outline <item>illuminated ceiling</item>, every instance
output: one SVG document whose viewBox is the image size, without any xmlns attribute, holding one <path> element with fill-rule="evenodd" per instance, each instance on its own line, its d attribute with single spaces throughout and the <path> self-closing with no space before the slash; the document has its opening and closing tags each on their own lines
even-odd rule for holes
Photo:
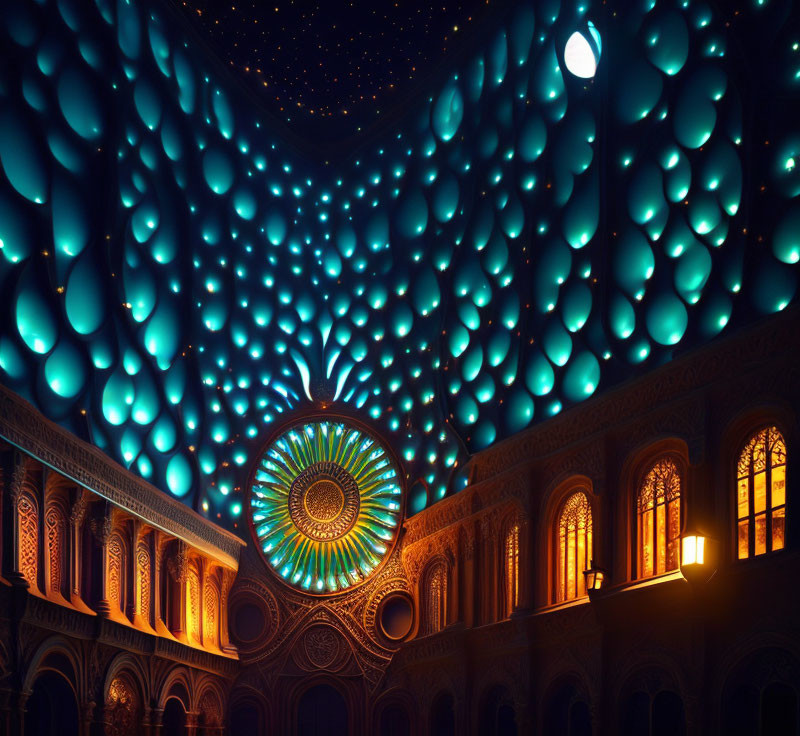
<svg viewBox="0 0 800 736">
<path fill-rule="evenodd" d="M 283 127 L 238 92 L 159 1 L 3 3 L 0 36 L 10 63 L 0 66 L 0 275 L 3 291 L 0 349 L 1 380 L 71 431 L 87 438 L 134 471 L 221 523 L 239 524 L 248 472 L 267 438 L 303 413 L 335 410 L 377 428 L 401 457 L 412 513 L 463 487 L 468 455 L 741 325 L 784 308 L 795 299 L 800 254 L 798 41 L 787 24 L 791 2 L 746 2 L 740 12 L 699 2 L 619 3 L 577 2 L 517 3 L 513 15 L 402 116 L 336 164 L 300 155 L 279 136 Z M 587 20 L 595 22 L 602 48 L 595 78 L 583 80 L 564 69 L 564 48 L 576 29 L 592 45 Z"/>
</svg>

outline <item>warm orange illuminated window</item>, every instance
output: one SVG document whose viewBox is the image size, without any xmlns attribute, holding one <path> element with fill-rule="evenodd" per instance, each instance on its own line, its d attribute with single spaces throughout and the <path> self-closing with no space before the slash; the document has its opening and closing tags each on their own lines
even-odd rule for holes
<svg viewBox="0 0 800 736">
<path fill-rule="evenodd" d="M 505 581 L 504 600 L 506 616 L 510 615 L 519 604 L 519 525 L 515 523 L 508 528 L 504 542 L 504 554 L 505 568 L 504 573 Z"/>
<path fill-rule="evenodd" d="M 783 548 L 785 543 L 786 481 L 786 449 L 784 439 L 775 427 L 761 429 L 751 437 L 739 456 L 737 470 L 737 512 L 738 534 L 738 558 L 743 559 Z"/>
<path fill-rule="evenodd" d="M 444 563 L 438 562 L 431 567 L 428 572 L 425 591 L 426 599 L 425 613 L 426 617 L 425 633 L 429 634 L 438 632 L 446 626 L 446 610 L 447 578 L 446 569 Z"/>
<path fill-rule="evenodd" d="M 679 565 L 681 497 L 681 477 L 677 466 L 673 460 L 665 458 L 656 462 L 647 473 L 639 488 L 637 499 L 637 573 L 640 578 L 653 576 L 677 569 Z"/>
<path fill-rule="evenodd" d="M 592 552 L 592 516 L 590 504 L 586 494 L 581 490 L 569 496 L 563 504 L 558 517 L 558 527 L 556 556 L 557 562 L 557 576 L 556 601 L 561 602 L 581 597 L 586 595 L 584 570 L 590 567 Z"/>
</svg>

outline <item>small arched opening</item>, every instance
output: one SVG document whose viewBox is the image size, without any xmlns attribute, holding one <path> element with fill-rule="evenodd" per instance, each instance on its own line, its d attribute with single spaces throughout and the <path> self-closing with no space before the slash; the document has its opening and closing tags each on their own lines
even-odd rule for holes
<svg viewBox="0 0 800 736">
<path fill-rule="evenodd" d="M 327 683 L 320 683 L 309 688 L 301 697 L 298 703 L 297 712 L 298 736 L 346 736 L 349 732 L 349 721 L 347 705 L 343 696 L 337 689 Z"/>
<path fill-rule="evenodd" d="M 453 696 L 448 693 L 440 693 L 435 699 L 432 705 L 430 719 L 431 733 L 437 736 L 455 736 L 456 731 L 455 724 L 455 713 Z"/>
<path fill-rule="evenodd" d="M 78 736 L 79 730 L 78 706 L 74 690 L 65 677 L 55 670 L 45 670 L 35 680 L 31 694 L 27 701 L 24 723 L 24 730 L 26 734 L 41 736 Z"/>
<path fill-rule="evenodd" d="M 505 687 L 499 685 L 490 689 L 484 696 L 480 704 L 479 723 L 479 732 L 488 736 L 516 736 L 518 732 L 513 701 L 509 692 Z"/>
<path fill-rule="evenodd" d="M 162 721 L 162 733 L 167 734 L 175 734 L 175 736 L 186 733 L 186 712 L 182 702 L 176 697 L 170 697 L 165 704 Z"/>
</svg>

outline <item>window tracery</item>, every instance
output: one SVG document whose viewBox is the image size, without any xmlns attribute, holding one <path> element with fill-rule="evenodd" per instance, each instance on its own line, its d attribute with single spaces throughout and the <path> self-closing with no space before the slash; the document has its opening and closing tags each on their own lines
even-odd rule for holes
<svg viewBox="0 0 800 736">
<path fill-rule="evenodd" d="M 218 646 L 218 637 L 217 633 L 218 619 L 218 604 L 219 598 L 217 589 L 214 583 L 209 579 L 205 586 L 203 620 L 204 624 L 203 635 L 204 646 Z"/>
<path fill-rule="evenodd" d="M 109 687 L 106 703 L 108 731 L 112 736 L 135 736 L 139 728 L 140 716 L 140 706 L 135 688 L 129 683 L 125 677 L 115 677 Z"/>
<path fill-rule="evenodd" d="M 59 505 L 51 502 L 45 517 L 45 525 L 47 540 L 47 568 L 49 592 L 54 593 L 62 593 L 64 580 L 66 553 L 66 521 L 63 511 Z"/>
<path fill-rule="evenodd" d="M 137 572 L 139 579 L 139 589 L 140 601 L 139 610 L 140 614 L 145 621 L 150 622 L 151 604 L 151 558 L 147 542 L 143 540 L 139 544 L 137 552 Z"/>
<path fill-rule="evenodd" d="M 107 598 L 114 611 L 124 612 L 124 545 L 122 540 L 118 534 L 113 534 L 110 539 L 108 545 L 108 571 Z"/>
<path fill-rule="evenodd" d="M 737 552 L 739 560 L 784 548 L 785 542 L 786 491 L 786 447 L 783 435 L 773 426 L 761 429 L 752 435 L 739 455 L 737 466 Z"/>
<path fill-rule="evenodd" d="M 19 569 L 25 580 L 33 587 L 37 587 L 38 573 L 38 524 L 39 526 L 37 503 L 29 493 L 22 493 L 19 498 L 18 505 Z"/>
<path fill-rule="evenodd" d="M 189 637 L 199 643 L 201 636 L 201 615 L 200 606 L 201 600 L 199 571 L 196 564 L 192 564 L 189 568 L 186 583 L 187 591 L 186 614 Z"/>
<path fill-rule="evenodd" d="M 592 514 L 588 496 L 582 491 L 576 491 L 563 502 L 558 519 L 557 550 L 557 577 L 556 602 L 562 602 L 586 595 L 584 571 L 590 567 L 592 552 Z"/>
<path fill-rule="evenodd" d="M 676 464 L 671 458 L 662 458 L 654 463 L 639 486 L 637 497 L 637 573 L 639 578 L 649 577 L 674 570 L 679 567 L 680 528 L 681 524 L 681 476 Z"/>
<path fill-rule="evenodd" d="M 426 586 L 425 617 L 426 622 L 425 633 L 430 634 L 440 631 L 446 626 L 447 573 L 444 562 L 435 562 L 427 574 Z"/>
</svg>

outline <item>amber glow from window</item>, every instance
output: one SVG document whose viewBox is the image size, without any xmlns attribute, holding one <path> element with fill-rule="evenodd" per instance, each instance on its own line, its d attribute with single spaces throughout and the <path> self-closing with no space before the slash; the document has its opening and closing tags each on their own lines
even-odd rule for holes
<svg viewBox="0 0 800 736">
<path fill-rule="evenodd" d="M 781 549 L 785 543 L 786 461 L 786 449 L 784 439 L 775 427 L 768 427 L 759 431 L 751 437 L 739 456 L 737 471 L 737 498 L 738 558 L 742 559 Z"/>
<path fill-rule="evenodd" d="M 427 582 L 426 599 L 426 634 L 436 633 L 445 627 L 447 582 L 445 566 L 441 563 L 436 563 L 429 571 Z"/>
<path fill-rule="evenodd" d="M 504 552 L 505 566 L 505 611 L 506 615 L 510 615 L 519 604 L 519 525 L 515 523 L 508 529 L 505 539 L 505 548 Z"/>
<path fill-rule="evenodd" d="M 557 603 L 581 597 L 586 595 L 584 570 L 590 567 L 592 551 L 592 515 L 588 498 L 583 491 L 578 491 L 569 496 L 564 503 L 558 518 L 557 581 Z"/>
<path fill-rule="evenodd" d="M 640 578 L 653 576 L 677 569 L 679 565 L 681 480 L 677 465 L 669 459 L 661 459 L 654 464 L 645 477 L 639 489 L 637 500 L 637 573 Z"/>
</svg>

